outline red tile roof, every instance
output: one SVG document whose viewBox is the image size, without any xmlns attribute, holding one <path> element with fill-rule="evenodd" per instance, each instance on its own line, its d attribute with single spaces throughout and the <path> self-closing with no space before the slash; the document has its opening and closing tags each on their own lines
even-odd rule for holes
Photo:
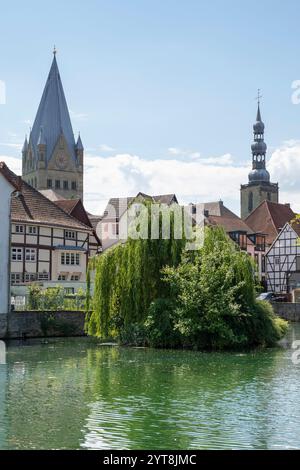
<svg viewBox="0 0 300 470">
<path fill-rule="evenodd" d="M 41 194 L 41 193 L 32 187 L 9 169 L 4 162 L 0 162 L 0 173 L 16 188 L 16 192 L 12 198 L 11 207 L 11 217 L 13 222 L 27 222 L 31 223 L 35 222 L 40 224 L 66 227 L 82 231 L 91 231 L 91 227 L 88 226 L 67 213 L 61 208 Z"/>
<path fill-rule="evenodd" d="M 295 217 L 295 213 L 292 210 L 289 205 L 283 204 L 267 201 L 263 201 L 244 221 L 256 232 L 266 233 L 266 240 L 267 244 L 271 245 L 278 234 L 287 222 L 289 222 Z"/>
</svg>

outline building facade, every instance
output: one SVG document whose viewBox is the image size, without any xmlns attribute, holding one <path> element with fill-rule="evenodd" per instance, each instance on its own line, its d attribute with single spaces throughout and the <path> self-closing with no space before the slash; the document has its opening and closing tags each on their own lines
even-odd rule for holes
<svg viewBox="0 0 300 470">
<path fill-rule="evenodd" d="M 165 205 L 169 207 L 173 204 L 178 204 L 178 202 L 175 194 L 171 194 L 152 196 L 139 192 L 135 197 L 121 198 L 111 198 L 108 203 L 102 217 L 98 219 L 97 228 L 97 234 L 101 242 L 103 251 L 118 243 L 120 241 L 125 241 L 120 239 L 120 225 L 123 220 L 123 227 L 129 227 L 131 221 L 125 220 L 128 214 L 128 209 L 135 203 L 137 204 L 146 202 Z"/>
<path fill-rule="evenodd" d="M 252 153 L 252 169 L 248 176 L 248 183 L 241 185 L 241 218 L 244 219 L 248 217 L 251 212 L 265 200 L 278 203 L 278 191 L 279 193 L 278 183 L 274 183 L 270 182 L 270 175 L 266 168 L 266 156 L 267 146 L 264 140 L 264 131 L 265 127 L 263 121 L 262 123 L 259 101 L 258 105 L 256 121 L 253 127 L 254 141 L 251 147 Z"/>
<path fill-rule="evenodd" d="M 267 275 L 267 283 L 268 291 L 273 292 L 276 294 L 288 294 L 290 298 L 288 300 L 300 302 L 300 229 L 300 224 L 291 222 L 286 224 L 276 238 L 266 255 L 267 261 L 266 265 Z"/>
<path fill-rule="evenodd" d="M 74 135 L 56 58 L 55 50 L 52 64 L 37 113 L 35 120 L 28 140 L 26 136 L 22 151 L 22 176 L 25 181 L 38 190 L 53 189 L 65 199 L 78 198 L 83 199 L 83 170 L 84 150 L 80 135 L 75 143 Z"/>
<path fill-rule="evenodd" d="M 1 228 L 0 237 L 0 316 L 8 314 L 9 308 L 9 287 L 10 265 L 10 207 L 11 195 L 16 189 L 15 184 L 7 179 L 2 173 L 3 169 L 3 163 L 0 163 L 0 196 L 1 200 L 0 211 Z"/>
<path fill-rule="evenodd" d="M 0 171 L 3 177 L 16 188 L 11 199 L 11 242 L 10 261 L 11 285 L 28 284 L 33 282 L 60 281 L 85 282 L 88 259 L 99 252 L 99 244 L 93 228 L 80 221 L 55 204 L 10 171 L 5 164 L 1 164 Z"/>
</svg>

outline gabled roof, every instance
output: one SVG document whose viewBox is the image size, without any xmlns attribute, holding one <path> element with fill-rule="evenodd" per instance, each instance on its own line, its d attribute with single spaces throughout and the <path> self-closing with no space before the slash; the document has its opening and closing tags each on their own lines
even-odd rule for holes
<svg viewBox="0 0 300 470">
<path fill-rule="evenodd" d="M 37 223 L 47 225 L 59 226 L 82 231 L 91 231 L 91 227 L 88 226 L 67 213 L 28 184 L 15 174 L 2 162 L 0 165 L 0 171 L 5 178 L 16 188 L 16 194 L 12 197 L 11 206 L 11 217 L 14 222 Z"/>
<path fill-rule="evenodd" d="M 205 219 L 205 223 L 208 224 L 222 226 L 227 233 L 234 232 L 244 232 L 248 234 L 248 235 L 253 234 L 253 230 L 239 217 L 231 211 L 224 205 L 222 201 L 218 201 L 216 202 L 212 202 L 199 204 L 195 204 L 196 208 L 198 205 L 200 209 L 204 210 Z"/>
<path fill-rule="evenodd" d="M 251 214 L 244 221 L 256 232 L 266 233 L 266 241 L 268 245 L 272 244 L 272 243 L 286 223 L 292 220 L 295 216 L 295 214 L 292 210 L 289 205 L 283 204 L 267 201 L 263 201 L 257 208 L 253 210 Z"/>
<path fill-rule="evenodd" d="M 48 198 L 46 199 L 52 200 L 50 201 L 55 202 L 59 200 L 64 200 L 64 198 L 52 189 L 47 189 L 45 190 L 40 190 L 40 193 L 44 196 Z"/>
<path fill-rule="evenodd" d="M 105 210 L 103 215 L 103 219 L 120 219 L 126 211 L 132 202 L 138 198 L 146 199 L 151 201 L 154 203 L 158 203 L 170 205 L 173 203 L 178 203 L 177 199 L 175 194 L 170 194 L 153 196 L 140 192 L 134 197 L 122 198 L 111 198 L 108 203 Z"/>
<path fill-rule="evenodd" d="M 30 136 L 29 143 L 33 150 L 35 156 L 37 159 L 37 147 L 39 140 L 42 136 L 43 141 L 46 145 L 46 164 L 48 163 L 52 155 L 55 146 L 60 136 L 63 135 L 65 139 L 72 158 L 76 163 L 75 141 L 69 113 L 65 96 L 55 55 L 53 61 L 43 93 L 37 113 Z"/>
<path fill-rule="evenodd" d="M 71 215 L 81 222 L 88 226 L 92 227 L 90 220 L 81 200 L 82 199 L 72 199 L 68 200 L 64 199 L 63 200 L 59 200 L 55 201 L 55 204 L 61 208 L 70 215 Z"/>
</svg>

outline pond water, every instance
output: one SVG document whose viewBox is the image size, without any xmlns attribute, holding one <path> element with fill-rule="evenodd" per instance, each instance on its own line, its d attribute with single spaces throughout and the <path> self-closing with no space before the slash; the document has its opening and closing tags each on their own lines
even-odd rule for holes
<svg viewBox="0 0 300 470">
<path fill-rule="evenodd" d="M 186 351 L 167 351 L 109 346 L 103 346 L 93 339 L 83 338 L 16 342 L 8 344 L 7 365 L 0 365 L 0 449 L 229 449 L 281 449 L 300 448 L 300 366 L 292 363 L 291 340 L 300 339 L 300 324 L 291 328 L 281 347 L 267 350 L 242 353 L 206 353 Z"/>
</svg>

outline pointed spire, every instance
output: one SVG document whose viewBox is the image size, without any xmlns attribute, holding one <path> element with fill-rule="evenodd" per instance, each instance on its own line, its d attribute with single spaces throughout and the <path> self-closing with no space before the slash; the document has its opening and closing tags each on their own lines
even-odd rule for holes
<svg viewBox="0 0 300 470">
<path fill-rule="evenodd" d="M 27 136 L 26 134 L 25 139 L 22 150 L 23 153 L 26 153 L 28 149 L 28 143 Z"/>
<path fill-rule="evenodd" d="M 260 107 L 260 103 L 258 102 L 257 116 L 256 119 L 257 122 L 262 122 L 261 117 Z"/>
<path fill-rule="evenodd" d="M 37 113 L 31 133 L 30 140 L 36 158 L 38 159 L 38 150 L 37 145 L 41 142 L 48 145 L 45 154 L 46 166 L 52 155 L 59 138 L 63 135 L 71 156 L 76 164 L 77 159 L 75 151 L 75 141 L 71 122 L 68 108 L 61 80 L 56 58 L 56 47 L 53 52 L 53 60 Z M 41 134 L 41 127 L 42 129 L 42 137 Z"/>
<path fill-rule="evenodd" d="M 79 132 L 78 139 L 76 145 L 76 149 L 81 151 L 85 150 L 84 149 L 81 138 L 80 134 Z"/>
<path fill-rule="evenodd" d="M 249 174 L 249 183 L 258 182 L 269 182 L 270 176 L 266 168 L 266 156 L 267 146 L 264 140 L 264 124 L 261 118 L 260 105 L 260 97 L 261 99 L 260 91 L 258 91 L 258 98 L 257 96 L 258 105 L 256 118 L 256 122 L 253 126 L 254 137 L 254 141 L 251 146 L 252 156 L 252 170 Z"/>
</svg>

